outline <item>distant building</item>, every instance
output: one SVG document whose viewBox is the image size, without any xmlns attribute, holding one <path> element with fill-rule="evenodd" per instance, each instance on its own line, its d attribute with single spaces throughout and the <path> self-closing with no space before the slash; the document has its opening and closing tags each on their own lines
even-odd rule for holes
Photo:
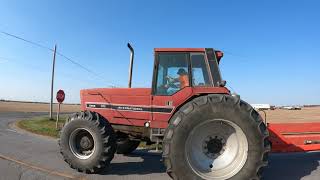
<svg viewBox="0 0 320 180">
<path fill-rule="evenodd" d="M 282 109 L 291 110 L 301 110 L 302 109 L 301 106 L 283 106 Z"/>
<path fill-rule="evenodd" d="M 251 104 L 252 107 L 257 110 L 270 110 L 271 108 L 270 104 Z"/>
</svg>

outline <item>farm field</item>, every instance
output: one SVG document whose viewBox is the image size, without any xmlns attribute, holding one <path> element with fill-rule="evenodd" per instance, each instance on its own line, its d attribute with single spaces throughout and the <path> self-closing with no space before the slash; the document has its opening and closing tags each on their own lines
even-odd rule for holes
<svg viewBox="0 0 320 180">
<path fill-rule="evenodd" d="M 5 102 L 1 101 L 0 104 L 0 113 L 3 112 L 49 112 L 50 104 L 45 103 L 41 103 L 23 102 Z M 80 105 L 70 104 L 62 104 L 61 107 L 61 112 L 75 112 L 80 111 Z M 53 106 L 53 111 L 56 112 L 56 110 L 58 106 L 59 105 L 55 104 Z"/>
<path fill-rule="evenodd" d="M 268 110 L 266 111 L 267 115 L 267 122 L 274 123 L 295 122 L 293 123 L 302 122 L 320 122 L 320 107 L 305 107 L 300 110 L 283 110 L 285 109 Z M 259 113 L 262 115 L 263 119 L 264 117 L 263 113 Z"/>
</svg>

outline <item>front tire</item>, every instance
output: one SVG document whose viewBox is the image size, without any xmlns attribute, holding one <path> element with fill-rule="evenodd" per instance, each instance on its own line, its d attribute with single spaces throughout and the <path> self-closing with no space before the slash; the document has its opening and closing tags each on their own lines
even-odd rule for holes
<svg viewBox="0 0 320 180">
<path fill-rule="evenodd" d="M 263 168 L 267 165 L 267 157 L 270 150 L 270 144 L 267 138 L 269 134 L 266 127 L 258 113 L 248 104 L 238 98 L 231 96 L 230 95 L 215 95 L 202 96 L 194 99 L 190 102 L 184 105 L 171 119 L 165 134 L 163 145 L 164 145 L 163 152 L 164 163 L 167 168 L 167 173 L 175 180 L 212 179 L 216 180 L 229 179 L 243 180 L 254 179 L 260 179 Z"/>
<path fill-rule="evenodd" d="M 71 121 L 70 121 L 63 127 L 60 138 L 59 143 L 60 147 L 60 151 L 63 156 L 65 161 L 71 166 L 69 167 L 76 169 L 80 172 L 90 173 L 94 173 L 98 172 L 108 166 L 113 158 L 116 150 L 116 141 L 115 134 L 111 125 L 101 116 L 97 113 L 95 113 L 88 111 L 84 111 L 86 112 L 76 113 L 70 117 Z"/>
</svg>

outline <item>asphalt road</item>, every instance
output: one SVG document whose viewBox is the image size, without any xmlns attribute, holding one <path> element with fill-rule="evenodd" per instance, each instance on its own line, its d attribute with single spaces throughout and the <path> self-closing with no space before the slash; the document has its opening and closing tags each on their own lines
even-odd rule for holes
<svg viewBox="0 0 320 180">
<path fill-rule="evenodd" d="M 141 150 L 135 152 L 129 156 L 116 155 L 112 163 L 111 167 L 100 174 L 93 174 L 89 175 L 79 173 L 71 169 L 62 159 L 59 153 L 58 148 L 57 141 L 52 139 L 21 132 L 10 128 L 9 124 L 17 120 L 42 114 L 40 113 L 0 113 L 0 180 L 49 180 L 72 179 L 95 180 L 163 180 L 169 179 L 165 172 L 165 169 L 161 161 L 161 154 L 151 153 Z M 270 155 L 268 168 L 264 171 L 264 180 L 294 180 L 298 179 L 311 180 L 320 180 L 320 152 L 314 152 L 312 153 L 276 154 Z"/>
</svg>

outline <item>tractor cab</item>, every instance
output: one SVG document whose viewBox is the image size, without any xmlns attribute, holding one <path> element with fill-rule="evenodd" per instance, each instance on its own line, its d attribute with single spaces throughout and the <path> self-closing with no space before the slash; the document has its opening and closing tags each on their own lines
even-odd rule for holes
<svg viewBox="0 0 320 180">
<path fill-rule="evenodd" d="M 153 95 L 162 95 L 169 96 L 174 94 L 186 87 L 215 87 L 224 86 L 225 81 L 222 81 L 220 73 L 218 66 L 220 60 L 223 55 L 222 51 L 215 51 L 211 48 L 155 48 L 155 60 L 152 90 Z"/>
</svg>

